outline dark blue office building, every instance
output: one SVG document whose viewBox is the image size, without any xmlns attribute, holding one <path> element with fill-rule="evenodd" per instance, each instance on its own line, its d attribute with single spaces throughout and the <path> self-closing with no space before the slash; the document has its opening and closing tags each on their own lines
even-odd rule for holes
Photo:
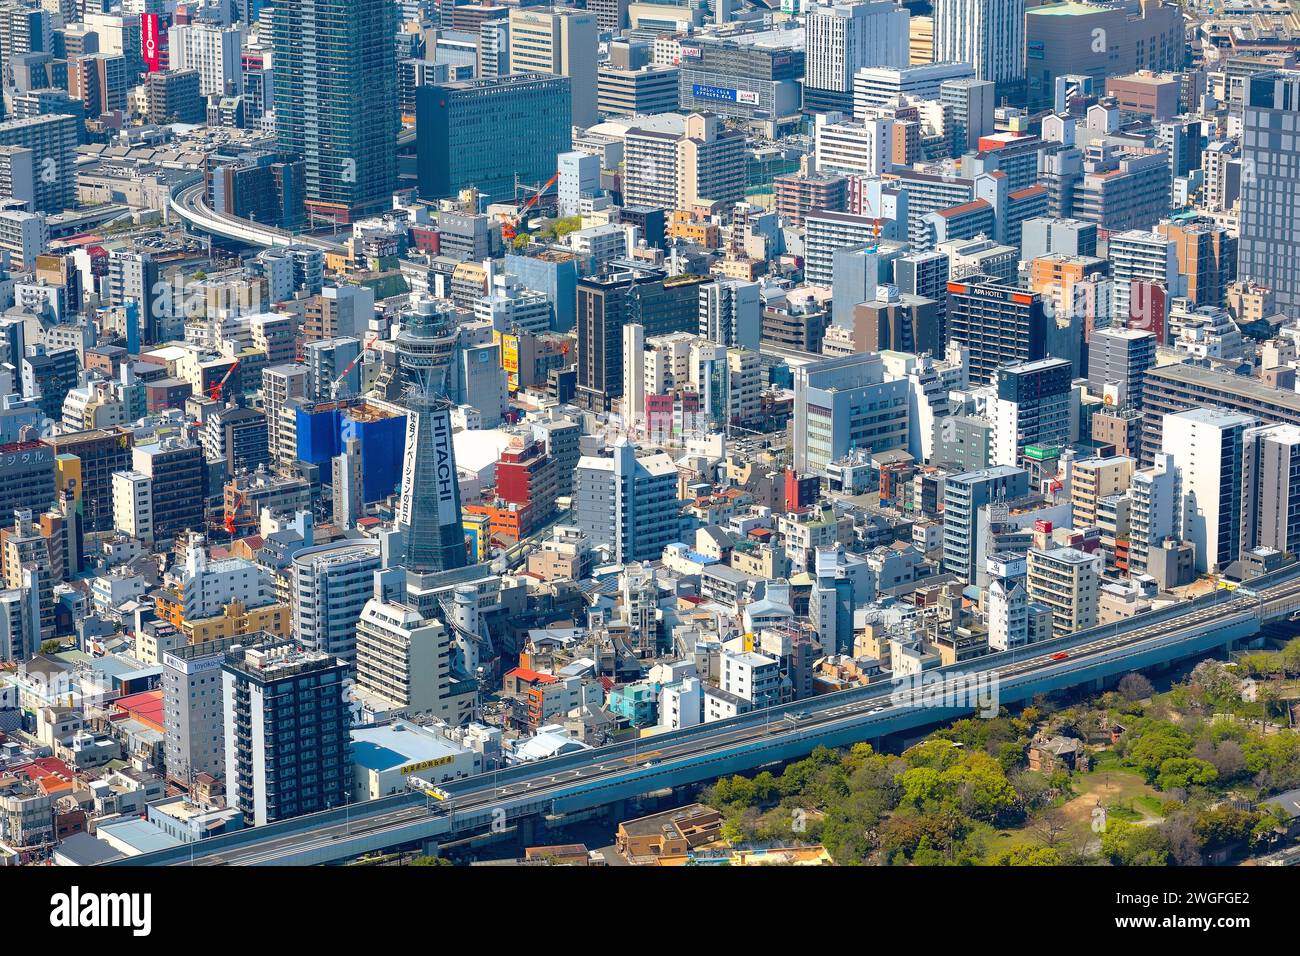
<svg viewBox="0 0 1300 956">
<path fill-rule="evenodd" d="M 555 175 L 557 154 L 571 149 L 571 82 L 569 77 L 521 73 L 494 79 L 480 79 L 425 86 L 417 89 L 417 171 L 420 197 L 427 199 L 452 197 L 474 186 L 488 202 L 514 201 L 516 184 L 530 193 Z"/>
</svg>

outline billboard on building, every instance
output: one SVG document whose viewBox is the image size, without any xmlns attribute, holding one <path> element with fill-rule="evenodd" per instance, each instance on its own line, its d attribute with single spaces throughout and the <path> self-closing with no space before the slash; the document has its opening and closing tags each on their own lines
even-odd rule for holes
<svg viewBox="0 0 1300 956">
<path fill-rule="evenodd" d="M 162 42 L 162 33 L 159 14 L 147 13 L 142 15 L 142 55 L 148 73 L 159 72 L 162 68 L 161 52 Z"/>
<path fill-rule="evenodd" d="M 692 95 L 698 99 L 732 102 L 750 105 L 758 105 L 758 94 L 755 92 L 702 84 L 692 84 Z"/>
<path fill-rule="evenodd" d="M 431 412 L 431 421 L 435 486 L 438 506 L 438 522 L 441 527 L 461 522 L 460 510 L 458 506 L 457 489 L 458 476 L 455 468 L 451 421 L 448 408 L 438 408 Z"/>
</svg>

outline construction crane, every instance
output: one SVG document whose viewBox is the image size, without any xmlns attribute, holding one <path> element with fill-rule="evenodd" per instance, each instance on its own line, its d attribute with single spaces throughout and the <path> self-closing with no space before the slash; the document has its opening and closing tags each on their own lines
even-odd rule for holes
<svg viewBox="0 0 1300 956">
<path fill-rule="evenodd" d="M 241 361 L 237 359 L 229 368 L 221 380 L 210 387 L 209 394 L 214 401 L 220 401 L 225 386 L 235 371 L 239 368 Z"/>
<path fill-rule="evenodd" d="M 516 237 L 519 224 L 526 218 L 527 214 L 540 200 L 543 194 L 558 181 L 559 172 L 557 171 L 522 207 L 517 215 L 506 220 L 502 228 L 502 238 L 506 241 L 511 241 Z"/>
<path fill-rule="evenodd" d="M 233 508 L 225 514 L 224 525 L 225 529 L 229 535 L 233 538 L 237 531 L 236 517 L 239 509 L 245 499 L 245 494 L 241 491 L 234 499 Z"/>
<path fill-rule="evenodd" d="M 872 227 L 871 236 L 864 250 L 866 253 L 875 253 L 878 251 L 881 234 L 881 220 L 878 216 L 872 219 Z M 869 198 L 863 196 L 863 202 L 867 216 L 871 216 L 872 212 Z"/>
<path fill-rule="evenodd" d="M 363 345 L 357 354 L 344 368 L 331 384 L 330 394 L 332 399 L 337 399 L 340 386 L 361 359 L 373 346 L 380 336 L 375 332 Z"/>
</svg>

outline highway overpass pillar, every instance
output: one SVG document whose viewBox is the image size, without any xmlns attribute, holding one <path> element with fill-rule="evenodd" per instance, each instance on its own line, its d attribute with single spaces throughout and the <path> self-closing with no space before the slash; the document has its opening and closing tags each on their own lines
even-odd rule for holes
<svg viewBox="0 0 1300 956">
<path fill-rule="evenodd" d="M 438 839 L 434 838 L 430 838 L 423 841 L 421 847 L 421 852 L 427 856 L 436 857 L 440 855 L 440 843 Z"/>
<path fill-rule="evenodd" d="M 531 845 L 535 842 L 536 836 L 536 826 L 537 820 L 535 816 L 528 815 L 520 818 L 517 824 L 517 834 L 522 845 L 526 847 Z"/>
</svg>

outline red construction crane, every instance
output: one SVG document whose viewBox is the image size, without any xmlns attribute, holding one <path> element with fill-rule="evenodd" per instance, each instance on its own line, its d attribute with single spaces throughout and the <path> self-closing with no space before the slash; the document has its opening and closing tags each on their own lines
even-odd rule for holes
<svg viewBox="0 0 1300 956">
<path fill-rule="evenodd" d="M 379 334 L 375 333 L 367 340 L 354 358 L 345 366 L 343 370 L 331 384 L 331 398 L 337 398 L 337 392 L 339 387 L 343 381 L 352 371 L 358 362 L 373 346 L 379 338 Z"/>
<path fill-rule="evenodd" d="M 225 514 L 224 525 L 225 529 L 232 538 L 237 533 L 236 517 L 239 509 L 245 499 L 245 495 L 241 492 L 235 497 L 232 509 Z"/>
<path fill-rule="evenodd" d="M 215 401 L 220 401 L 222 397 L 223 389 L 233 374 L 241 364 L 240 360 L 236 360 L 229 368 L 221 380 L 217 383 L 211 386 L 209 392 L 211 398 Z"/>
<path fill-rule="evenodd" d="M 511 241 L 516 237 L 518 224 L 525 218 L 527 214 L 539 201 L 544 193 L 558 180 L 559 172 L 557 171 L 523 206 L 517 215 L 503 224 L 502 231 L 502 240 Z"/>
</svg>

